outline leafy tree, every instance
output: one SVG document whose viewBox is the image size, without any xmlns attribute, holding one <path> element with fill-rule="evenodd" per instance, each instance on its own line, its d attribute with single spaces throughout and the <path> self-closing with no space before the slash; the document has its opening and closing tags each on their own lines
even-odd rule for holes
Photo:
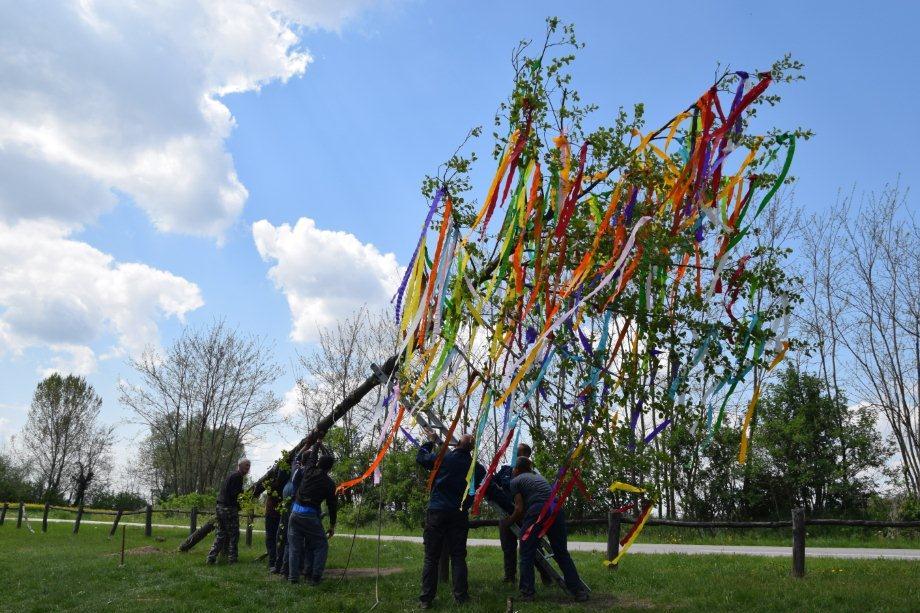
<svg viewBox="0 0 920 613">
<path fill-rule="evenodd" d="M 28 479 L 27 471 L 24 466 L 17 464 L 11 455 L 0 449 L 0 501 L 23 501 L 30 500 L 34 493 L 32 484 Z"/>
<path fill-rule="evenodd" d="M 821 377 L 790 367 L 782 373 L 780 381 L 770 387 L 761 404 L 758 446 L 753 451 L 756 458 L 753 479 L 756 499 L 750 501 L 752 510 L 759 515 L 786 516 L 793 507 L 804 506 L 810 513 L 859 514 L 866 510 L 871 494 L 877 490 L 876 481 L 890 452 L 883 443 L 870 408 L 865 406 L 848 407 L 844 397 L 828 397 Z"/>
<path fill-rule="evenodd" d="M 103 400 L 83 377 L 53 373 L 37 385 L 22 436 L 24 452 L 38 481 L 39 495 L 42 499 L 56 500 L 66 496 L 80 499 L 91 483 L 103 486 L 111 467 L 110 458 L 114 437 L 114 427 L 101 425 L 98 420 Z"/>
</svg>

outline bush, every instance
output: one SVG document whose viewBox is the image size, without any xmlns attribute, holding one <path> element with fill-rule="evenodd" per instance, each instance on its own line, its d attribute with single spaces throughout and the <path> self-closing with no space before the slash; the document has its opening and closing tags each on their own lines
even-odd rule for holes
<svg viewBox="0 0 920 613">
<path fill-rule="evenodd" d="M 164 509 L 191 510 L 192 508 L 205 509 L 213 509 L 216 505 L 216 492 L 208 493 L 193 493 L 171 496 L 161 501 L 157 504 L 157 508 Z"/>
<path fill-rule="evenodd" d="M 91 494 L 87 503 L 87 506 L 104 509 L 138 510 L 146 506 L 147 500 L 137 492 L 125 491 L 120 491 L 105 490 Z"/>
</svg>

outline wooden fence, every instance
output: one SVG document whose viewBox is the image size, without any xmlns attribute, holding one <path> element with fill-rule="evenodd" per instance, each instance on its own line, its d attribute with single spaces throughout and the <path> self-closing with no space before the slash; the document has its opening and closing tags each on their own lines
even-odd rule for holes
<svg viewBox="0 0 920 613">
<path fill-rule="evenodd" d="M 41 528 L 42 532 L 47 532 L 48 518 L 50 511 L 59 511 L 75 514 L 72 533 L 78 533 L 84 515 L 103 516 L 113 516 L 113 521 L 109 533 L 110 538 L 114 535 L 122 519 L 126 517 L 144 515 L 144 533 L 146 537 L 151 537 L 153 533 L 153 518 L 155 514 L 170 515 L 185 515 L 189 517 L 189 534 L 196 532 L 199 517 L 203 515 L 213 515 L 213 512 L 207 512 L 194 508 L 190 510 L 178 509 L 157 509 L 148 504 L 145 508 L 133 510 L 86 509 L 82 506 L 74 508 L 73 507 L 57 506 L 45 503 L 42 508 L 42 517 Z M 251 512 L 245 512 L 246 522 L 246 530 L 245 541 L 247 546 L 252 546 L 253 524 L 256 519 L 260 519 L 265 517 Z M 25 503 L 19 502 L 17 506 L 17 528 L 21 528 L 23 522 L 27 517 Z M 5 502 L 0 509 L 0 525 L 4 524 L 10 504 Z"/>
<path fill-rule="evenodd" d="M 682 528 L 711 529 L 748 529 L 765 528 L 769 529 L 792 528 L 792 576 L 803 578 L 805 571 L 806 526 L 830 526 L 876 528 L 920 529 L 920 521 L 891 521 L 821 518 L 807 518 L 803 509 L 793 509 L 790 521 L 697 521 L 654 518 L 647 519 L 646 526 L 668 526 Z M 46 503 L 43 508 L 42 531 L 46 533 L 49 512 L 53 510 L 75 513 L 73 533 L 78 533 L 83 514 L 88 513 L 95 515 L 109 515 L 114 517 L 109 536 L 114 536 L 120 521 L 127 516 L 144 515 L 144 531 L 147 538 L 153 535 L 153 514 L 185 515 L 189 516 L 189 534 L 196 532 L 200 515 L 214 515 L 195 508 L 190 510 L 168 509 L 155 509 L 150 505 L 138 510 L 102 510 L 54 506 Z M 572 519 L 567 522 L 568 526 L 607 526 L 607 559 L 612 560 L 618 555 L 621 542 L 621 525 L 634 523 L 636 519 L 611 510 L 605 518 Z M 252 546 L 253 524 L 255 519 L 265 517 L 249 511 L 245 513 L 246 519 L 245 544 Z M 471 529 L 498 525 L 498 519 L 481 519 L 468 522 Z M 21 528 L 25 516 L 25 503 L 19 502 L 17 510 L 17 528 Z M 4 524 L 10 504 L 4 502 L 0 512 L 0 525 Z M 442 562 L 442 578 L 445 569 Z"/>
<path fill-rule="evenodd" d="M 718 528 L 744 529 L 765 528 L 774 529 L 792 527 L 792 577 L 804 577 L 805 570 L 806 526 L 828 526 L 882 528 L 920 529 L 920 521 L 888 521 L 826 518 L 806 518 L 804 509 L 799 508 L 792 511 L 791 519 L 787 521 L 699 521 L 651 518 L 646 521 L 646 526 L 668 526 L 682 528 L 713 529 Z M 566 522 L 568 526 L 607 526 L 607 560 L 614 560 L 618 554 L 621 543 L 621 524 L 633 524 L 637 519 L 612 510 L 606 518 L 573 519 Z M 470 528 L 497 526 L 499 520 L 470 520 Z M 609 569 L 616 569 L 616 565 L 611 565 Z"/>
</svg>

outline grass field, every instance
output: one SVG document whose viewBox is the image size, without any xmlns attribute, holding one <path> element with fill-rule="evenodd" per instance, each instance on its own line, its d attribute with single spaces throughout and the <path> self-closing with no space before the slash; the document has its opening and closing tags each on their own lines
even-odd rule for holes
<svg viewBox="0 0 920 613">
<path fill-rule="evenodd" d="M 234 566 L 205 566 L 203 562 L 209 539 L 190 554 L 175 553 L 183 534 L 162 529 L 160 538 L 145 538 L 141 529 L 127 529 L 127 548 L 156 547 L 157 552 L 127 555 L 125 567 L 119 567 L 119 538 L 108 540 L 106 526 L 83 526 L 79 535 L 71 536 L 68 525 L 50 524 L 48 534 L 33 534 L 8 522 L 0 528 L 0 611 L 221 611 L 300 610 L 312 607 L 329 613 L 367 611 L 374 603 L 375 577 L 332 579 L 315 589 L 303 584 L 292 586 L 267 573 L 256 559 L 262 550 L 260 537 L 252 548 L 241 547 L 241 562 Z M 673 610 L 678 611 L 920 611 L 920 564 L 891 561 L 808 559 L 808 576 L 800 580 L 790 579 L 788 559 L 716 556 L 644 555 L 628 556 L 617 572 L 606 571 L 597 555 L 575 554 L 576 563 L 593 592 L 591 602 L 576 606 L 554 588 L 538 588 L 538 601 L 514 606 L 521 611 Z M 421 546 L 403 543 L 381 543 L 380 566 L 402 570 L 379 579 L 380 604 L 375 611 L 403 611 L 415 608 L 421 564 Z M 469 558 L 472 601 L 463 611 L 504 612 L 506 599 L 516 593 L 501 582 L 501 552 L 493 548 L 471 548 Z M 376 542 L 358 540 L 355 545 L 350 568 L 375 568 Z M 330 553 L 329 568 L 344 568 L 350 541 L 336 538 Z M 449 590 L 440 591 L 436 609 L 453 610 Z"/>
</svg>

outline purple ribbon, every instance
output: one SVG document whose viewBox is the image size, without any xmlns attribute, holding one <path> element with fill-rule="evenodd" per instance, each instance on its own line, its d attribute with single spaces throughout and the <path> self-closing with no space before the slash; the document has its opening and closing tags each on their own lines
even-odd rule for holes
<svg viewBox="0 0 920 613">
<path fill-rule="evenodd" d="M 666 419 L 653 429 L 653 431 L 644 438 L 644 443 L 647 444 L 651 442 L 657 435 L 671 423 L 671 418 Z"/>
<path fill-rule="evenodd" d="M 401 283 L 394 297 L 396 300 L 395 313 L 397 322 L 399 321 L 401 313 L 402 299 L 415 262 L 436 209 L 446 192 L 446 188 L 442 187 L 437 192 L 431 204 L 421 231 L 420 236 Z"/>
</svg>

